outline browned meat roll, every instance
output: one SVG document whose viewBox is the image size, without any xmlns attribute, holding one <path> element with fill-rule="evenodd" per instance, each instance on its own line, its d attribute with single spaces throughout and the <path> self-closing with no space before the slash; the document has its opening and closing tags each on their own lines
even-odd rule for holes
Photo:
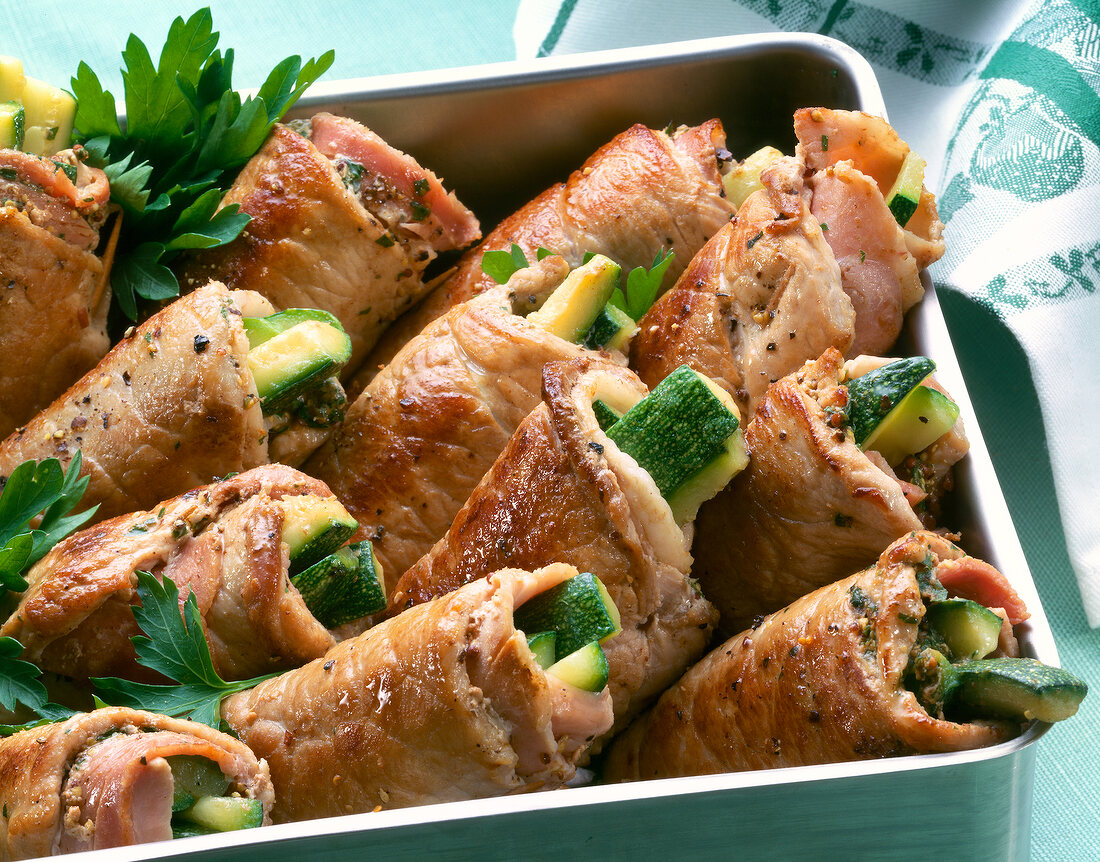
<svg viewBox="0 0 1100 862">
<path fill-rule="evenodd" d="M 434 175 L 409 156 L 392 148 L 367 128 L 349 119 L 323 113 L 293 127 L 276 125 L 264 146 L 248 163 L 222 201 L 222 206 L 237 204 L 253 218 L 242 236 L 227 246 L 195 254 L 185 266 L 180 283 L 188 290 L 216 278 L 233 288 L 257 290 L 279 307 L 321 308 L 337 316 L 352 339 L 353 353 L 345 371 L 352 372 L 388 325 L 426 290 L 420 274 L 438 251 L 462 247 L 481 237 L 477 220 Z"/>
<path fill-rule="evenodd" d="M 804 594 L 873 562 L 891 541 L 923 525 L 913 506 L 928 502 L 930 494 L 899 478 L 875 451 L 864 452 L 855 443 L 851 429 L 838 424 L 832 413 L 847 404 L 846 382 L 858 373 L 886 360 L 861 359 L 846 366 L 840 352 L 832 349 L 771 386 L 744 432 L 750 465 L 713 499 L 703 505 L 696 520 L 693 575 L 721 612 L 720 632 L 727 636 Z M 960 419 L 952 430 L 920 456 L 928 464 L 931 496 L 941 493 L 952 465 L 966 453 L 968 446 Z"/>
<path fill-rule="evenodd" d="M 229 794 L 260 802 L 263 823 L 269 823 L 273 794 L 267 766 L 238 740 L 204 725 L 136 710 L 112 707 L 77 715 L 67 721 L 23 731 L 0 741 L 0 802 L 5 813 L 0 836 L 0 859 L 22 859 L 165 840 L 173 838 L 172 803 L 182 761 L 201 760 L 211 765 Z"/>
<path fill-rule="evenodd" d="M 619 610 L 623 631 L 606 646 L 617 726 L 678 677 L 703 652 L 715 619 L 714 610 L 688 578 L 691 561 L 686 537 L 650 476 L 601 431 L 591 405 L 598 398 L 624 412 L 648 392 L 629 370 L 595 359 L 548 364 L 544 370 L 544 400 L 519 426 L 503 452 L 463 506 L 446 535 L 400 579 L 390 604 L 393 612 L 429 600 L 510 564 L 532 568 L 553 561 L 567 562 L 602 579 Z"/>
<path fill-rule="evenodd" d="M 543 366 L 550 361 L 580 358 L 590 352 L 536 326 L 513 312 L 513 305 L 547 293 L 563 279 L 569 267 L 561 257 L 553 256 L 515 274 L 508 284 L 459 305 L 431 324 L 402 350 L 357 399 L 333 437 L 303 467 L 326 482 L 360 524 L 360 536 L 373 539 L 375 552 L 387 575 L 387 595 L 391 594 L 398 577 L 422 556 L 445 533 L 463 503 L 503 449 L 520 422 L 540 401 Z"/>
<path fill-rule="evenodd" d="M 813 216 L 828 227 L 825 237 L 841 269 L 844 289 L 851 299 L 856 313 L 856 334 L 849 355 L 888 353 L 900 333 L 904 314 L 924 296 L 918 273 L 944 254 L 943 225 L 939 220 L 934 195 L 922 185 L 917 210 L 902 228 L 884 200 L 897 178 L 910 149 L 885 120 L 860 112 L 805 107 L 795 113 L 795 132 L 799 140 L 798 154 L 806 163 Z"/>
<path fill-rule="evenodd" d="M 153 507 L 158 501 L 223 476 L 267 463 L 269 435 L 248 361 L 249 342 L 242 324 L 242 314 L 262 316 L 272 311 L 270 304 L 250 291 L 229 292 L 222 284 L 212 283 L 176 301 L 137 327 L 96 366 L 46 409 L 0 444 L 0 478 L 9 475 L 23 460 L 57 457 L 66 465 L 79 448 L 83 453 L 83 474 L 91 478 L 80 505 L 84 509 L 99 503 L 98 519 Z M 316 447 L 320 441 L 314 438 L 305 442 Z"/>
<path fill-rule="evenodd" d="M 0 150 L 0 285 L 0 438 L 5 437 L 43 408 L 100 359 L 110 347 L 105 324 L 111 295 L 107 284 L 108 268 L 94 253 L 99 243 L 99 231 L 106 217 L 109 188 L 104 172 L 84 165 L 70 150 L 55 154 L 50 160 L 13 150 Z"/>
<path fill-rule="evenodd" d="M 559 787 L 576 773 L 574 764 L 590 740 L 610 728 L 612 715 L 607 689 L 595 694 L 571 687 L 541 669 L 511 618 L 514 607 L 577 573 L 571 566 L 553 565 L 534 572 L 505 570 L 405 612 L 334 648 L 321 659 L 225 700 L 221 716 L 245 744 L 270 764 L 277 798 L 273 819 L 286 821 Z"/>
<path fill-rule="evenodd" d="M 0 630 L 4 636 L 16 637 L 24 647 L 24 657 L 48 671 L 84 679 L 103 675 L 162 682 L 158 675 L 138 665 L 130 638 L 141 633 L 130 610 L 137 601 L 137 570 L 174 580 L 184 601 L 191 590 L 195 595 L 216 671 L 225 679 L 246 679 L 270 671 L 296 667 L 326 652 L 335 642 L 328 630 L 310 613 L 297 589 L 288 580 L 288 546 L 282 536 L 290 505 L 300 511 L 314 501 L 330 501 L 334 497 L 323 483 L 280 464 L 251 470 L 140 511 L 114 518 L 75 534 L 57 544 L 27 575 L 29 585 L 16 609 Z"/>
<path fill-rule="evenodd" d="M 851 302 L 841 287 L 841 273 L 818 220 L 810 211 L 800 160 L 782 157 L 762 173 L 763 188 L 746 198 L 735 218 L 700 250 L 676 284 L 641 320 L 639 332 L 632 343 L 631 365 L 651 389 L 683 363 L 714 379 L 734 395 L 745 417 L 751 417 L 769 384 L 832 346 L 846 352 L 852 342 L 856 320 Z"/>
<path fill-rule="evenodd" d="M 936 534 L 921 532 L 905 537 L 888 548 L 873 567 L 805 596 L 713 650 L 610 747 L 603 777 L 614 781 L 796 766 L 908 754 L 959 750 L 995 744 L 1007 738 L 1020 726 L 1016 723 L 984 721 L 956 723 L 931 716 L 905 684 L 905 675 L 926 609 L 920 581 L 945 570 L 944 587 L 958 567 L 985 567 Z"/>
<path fill-rule="evenodd" d="M 638 266 L 650 266 L 657 252 L 664 249 L 676 252 L 667 277 L 675 279 L 703 244 L 729 220 L 732 210 L 722 191 L 718 154 L 725 154 L 725 133 L 719 120 L 712 120 L 695 127 L 682 127 L 670 135 L 637 124 L 609 141 L 564 182 L 556 184 L 504 220 L 477 246 L 465 254 L 454 273 L 390 330 L 364 365 L 365 372 L 388 362 L 401 346 L 449 308 L 491 288 L 495 282 L 481 270 L 482 255 L 489 250 L 508 250 L 516 242 L 531 260 L 540 246 L 563 256 L 573 267 L 580 265 L 586 252 L 605 254 L 628 270 Z"/>
</svg>

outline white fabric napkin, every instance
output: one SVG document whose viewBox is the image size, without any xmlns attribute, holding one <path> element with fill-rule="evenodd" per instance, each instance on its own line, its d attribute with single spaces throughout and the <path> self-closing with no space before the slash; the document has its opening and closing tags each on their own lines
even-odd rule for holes
<svg viewBox="0 0 1100 862">
<path fill-rule="evenodd" d="M 710 0 L 615 0 L 521 0 L 513 30 L 519 58 L 727 35 L 777 31 L 808 31 L 826 34 L 852 45 L 874 65 L 894 126 L 928 162 L 928 184 L 938 191 L 941 217 L 948 225 L 948 252 L 931 270 L 936 283 L 961 291 L 992 309 L 1011 329 L 1027 355 L 1039 397 L 1066 540 L 1090 625 L 1100 627 L 1100 395 L 1092 387 L 1100 382 L 1100 74 L 1100 1 L 1084 0 L 900 2 L 896 0 L 741 0 L 719 5 Z"/>
</svg>

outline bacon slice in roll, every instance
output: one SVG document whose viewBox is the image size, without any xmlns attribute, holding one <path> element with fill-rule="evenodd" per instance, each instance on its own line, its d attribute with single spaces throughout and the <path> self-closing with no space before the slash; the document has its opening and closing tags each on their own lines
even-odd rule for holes
<svg viewBox="0 0 1100 862">
<path fill-rule="evenodd" d="M 714 379 L 734 395 L 744 415 L 750 418 L 769 384 L 832 346 L 846 352 L 851 344 L 856 320 L 851 301 L 842 289 L 841 274 L 818 219 L 810 212 L 808 190 L 804 187 L 802 162 L 792 158 L 779 158 L 761 174 L 762 189 L 748 196 L 731 222 L 720 230 L 697 254 L 673 288 L 658 301 L 639 322 L 639 332 L 631 345 L 631 365 L 651 389 L 683 363 Z"/>
<path fill-rule="evenodd" d="M 95 255 L 106 214 L 110 187 L 103 171 L 84 165 L 70 149 L 47 159 L 10 149 L 0 150 L 0 318 L 0 438 L 5 437 L 64 391 L 76 378 L 95 364 L 110 348 L 105 324 L 111 295 L 107 282 L 109 265 Z"/>
<path fill-rule="evenodd" d="M 77 715 L 61 723 L 29 729 L 0 741 L 0 800 L 4 813 L 0 835 L 0 858 L 23 859 L 86 850 L 112 848 L 173 838 L 173 802 L 182 770 L 196 761 L 217 779 L 219 796 L 249 811 L 255 825 L 270 823 L 273 794 L 267 766 L 238 740 L 204 725 L 126 708 L 111 707 Z"/>
<path fill-rule="evenodd" d="M 689 542 L 650 475 L 601 431 L 592 404 L 598 398 L 624 412 L 648 393 L 643 384 L 628 369 L 595 359 L 548 364 L 544 370 L 544 399 L 520 425 L 502 453 L 462 507 L 446 535 L 399 580 L 389 608 L 392 613 L 446 593 L 508 565 L 533 567 L 553 561 L 567 562 L 602 579 L 620 613 L 622 630 L 606 647 L 618 726 L 679 676 L 703 652 L 716 617 L 713 608 L 688 578 L 691 562 Z"/>
<path fill-rule="evenodd" d="M 916 508 L 925 509 L 949 482 L 950 467 L 969 449 L 961 422 L 916 458 L 929 468 L 931 494 L 902 479 L 874 450 L 863 451 L 840 419 L 848 402 L 846 384 L 855 374 L 887 360 L 864 358 L 847 366 L 838 350 L 832 349 L 770 386 L 744 434 L 750 465 L 721 492 L 701 507 L 695 526 L 693 575 L 721 613 L 720 631 L 727 636 L 804 594 L 874 561 L 891 541 L 923 526 Z"/>
<path fill-rule="evenodd" d="M 987 720 L 956 722 L 928 713 L 907 685 L 911 659 L 920 645 L 929 591 L 939 572 L 962 568 L 992 570 L 934 533 L 918 532 L 900 539 L 884 551 L 874 566 L 805 596 L 716 648 L 665 693 L 651 710 L 611 744 L 603 777 L 612 781 L 773 768 L 975 748 L 1001 742 L 1019 730 L 1019 722 Z M 997 606 L 1023 608 L 1019 598 L 999 573 Z M 1009 633 L 1010 644 L 998 654 L 1011 654 L 1016 642 Z"/>
<path fill-rule="evenodd" d="M 335 501 L 325 484 L 281 464 L 254 469 L 208 486 L 198 488 L 149 509 L 120 516 L 77 533 L 56 545 L 27 575 L 29 585 L 17 607 L 0 631 L 21 641 L 27 658 L 46 670 L 78 678 L 106 676 L 163 681 L 138 664 L 130 638 L 141 633 L 130 609 L 138 601 L 136 570 L 170 577 L 180 590 L 181 603 L 194 591 L 216 671 L 225 679 L 245 679 L 271 671 L 296 667 L 322 654 L 336 642 L 331 634 L 311 613 L 298 590 L 288 581 L 289 551 L 284 532 L 294 513 L 313 503 Z"/>
<path fill-rule="evenodd" d="M 504 220 L 479 245 L 464 254 L 455 271 L 388 332 L 364 365 L 364 371 L 386 364 L 401 346 L 449 308 L 491 288 L 495 283 L 480 267 L 485 251 L 510 249 L 512 243 L 517 243 L 530 261 L 540 246 L 564 257 L 573 268 L 580 265 L 587 252 L 604 254 L 628 270 L 638 266 L 650 267 L 656 254 L 663 249 L 676 253 L 668 276 L 674 279 L 703 244 L 729 220 L 732 210 L 722 191 L 719 157 L 727 158 L 724 129 L 717 119 L 692 127 L 680 127 L 672 135 L 636 124 L 605 144 L 565 181 L 554 185 Z"/>
<path fill-rule="evenodd" d="M 359 522 L 361 537 L 373 539 L 376 553 L 388 577 L 387 594 L 391 594 L 397 579 L 445 533 L 460 508 L 496 459 L 523 418 L 540 403 L 543 367 L 547 362 L 580 358 L 591 352 L 544 330 L 512 310 L 545 295 L 564 278 L 569 266 L 556 254 L 516 273 L 507 284 L 454 307 L 407 344 L 356 400 L 336 434 L 306 463 L 304 469 L 324 480 Z"/>
<path fill-rule="evenodd" d="M 578 690 L 541 669 L 511 613 L 530 598 L 576 575 L 576 569 L 559 563 L 533 572 L 506 569 L 400 614 L 337 646 L 320 659 L 225 700 L 221 715 L 241 740 L 270 764 L 277 800 L 271 816 L 280 822 L 558 787 L 575 775 L 575 763 L 590 741 L 610 728 L 613 714 L 607 689 L 597 692 Z"/>
<path fill-rule="evenodd" d="M 815 218 L 828 226 L 825 236 L 842 271 L 844 289 L 852 301 L 856 314 L 856 336 L 849 355 L 887 353 L 901 330 L 904 315 L 924 294 L 918 273 L 944 254 L 943 225 L 939 220 L 934 195 L 921 184 L 917 209 L 901 226 L 886 201 L 911 149 L 884 119 L 860 112 L 807 107 L 795 113 L 794 123 L 799 156 L 804 159 L 808 173 L 807 186 L 812 192 L 810 207 Z"/>
<path fill-rule="evenodd" d="M 353 371 L 389 324 L 426 291 L 420 274 L 438 251 L 462 247 L 481 237 L 477 219 L 452 194 L 445 191 L 436 175 L 353 120 L 320 112 L 309 121 L 288 126 L 277 124 L 263 147 L 244 168 L 221 205 L 237 204 L 253 218 L 244 233 L 230 245 L 196 254 L 185 267 L 180 281 L 186 290 L 216 278 L 233 288 L 257 290 L 280 308 L 299 307 L 321 308 L 337 316 L 352 339 L 353 353 L 346 371 Z"/>
</svg>

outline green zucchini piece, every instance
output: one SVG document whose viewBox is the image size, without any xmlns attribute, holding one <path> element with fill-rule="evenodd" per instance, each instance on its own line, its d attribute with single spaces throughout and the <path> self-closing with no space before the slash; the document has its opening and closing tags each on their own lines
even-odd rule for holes
<svg viewBox="0 0 1100 862">
<path fill-rule="evenodd" d="M 585 264 L 571 271 L 565 279 L 546 300 L 540 309 L 529 314 L 526 319 L 531 323 L 567 341 L 578 343 L 588 331 L 610 298 L 613 291 L 619 282 L 621 270 L 618 264 L 603 255 L 596 255 Z"/>
<path fill-rule="evenodd" d="M 243 318 L 243 324 L 249 340 L 250 347 L 254 348 L 278 334 L 285 331 L 302 322 L 313 321 L 329 324 L 337 328 L 342 329 L 339 319 L 330 313 L 319 309 L 301 308 L 292 308 L 261 318 Z"/>
<path fill-rule="evenodd" d="M 684 365 L 672 373 L 606 431 L 607 436 L 649 473 L 672 510 L 677 523 L 682 524 L 693 519 L 701 503 L 717 494 L 747 463 L 737 410 L 729 394 L 705 377 Z"/>
<path fill-rule="evenodd" d="M 25 109 L 25 132 L 23 146 L 24 151 L 43 156 L 50 156 L 70 146 L 76 110 L 76 101 L 68 92 L 42 81 L 27 76 L 20 100 Z"/>
<path fill-rule="evenodd" d="M 772 146 L 766 146 L 749 156 L 741 163 L 730 168 L 722 178 L 723 186 L 726 196 L 736 211 L 748 196 L 763 187 L 760 177 L 763 170 L 783 156 L 782 152 Z"/>
<path fill-rule="evenodd" d="M 847 409 L 848 421 L 857 444 L 862 447 L 870 434 L 910 391 L 922 383 L 935 369 L 935 363 L 927 357 L 919 356 L 894 361 L 847 382 L 848 402 Z"/>
<path fill-rule="evenodd" d="M 556 660 L 556 633 L 552 631 L 545 631 L 528 636 L 527 640 L 528 646 L 539 665 L 544 669 L 549 668 Z"/>
<path fill-rule="evenodd" d="M 288 545 L 291 575 L 298 573 L 326 557 L 346 542 L 358 528 L 358 524 L 337 499 L 308 495 L 283 497 L 279 502 L 283 513 L 282 540 Z"/>
<path fill-rule="evenodd" d="M 22 149 L 24 141 L 25 129 L 25 110 L 22 105 L 14 101 L 0 103 L 0 148 Z"/>
<path fill-rule="evenodd" d="M 247 359 L 265 412 L 276 412 L 291 405 L 298 395 L 337 373 L 351 356 L 351 340 L 340 326 L 318 320 L 305 320 L 267 338 L 249 350 Z"/>
<path fill-rule="evenodd" d="M 607 685 L 609 678 L 609 664 L 603 650 L 598 642 L 593 641 L 556 662 L 546 669 L 546 673 L 553 676 L 566 683 L 580 689 L 593 692 L 599 692 Z"/>
<path fill-rule="evenodd" d="M 551 631 L 556 634 L 555 657 L 561 659 L 591 641 L 604 641 L 622 631 L 619 611 L 601 581 L 592 573 L 581 573 L 531 598 L 513 612 L 515 628 L 532 633 Z"/>
<path fill-rule="evenodd" d="M 333 628 L 380 611 L 387 605 L 381 567 L 375 556 L 370 541 L 364 541 L 340 549 L 291 578 L 292 584 L 298 589 L 311 613 L 327 628 Z"/>
<path fill-rule="evenodd" d="M 911 150 L 903 162 L 901 169 L 893 185 L 886 196 L 886 203 L 899 225 L 904 227 L 912 217 L 919 205 L 921 195 L 926 164 L 925 160 Z"/>
<path fill-rule="evenodd" d="M 862 449 L 879 451 L 891 466 L 901 463 L 908 455 L 923 451 L 953 427 L 959 416 L 959 406 L 939 391 L 927 386 L 919 385 L 909 392 L 902 400 L 879 424 L 868 436 L 863 445 Z"/>
<path fill-rule="evenodd" d="M 262 804 L 260 800 L 234 796 L 207 796 L 198 799 L 192 807 L 175 815 L 179 820 L 194 824 L 216 832 L 225 832 L 258 827 L 262 824 L 263 816 Z"/>
<path fill-rule="evenodd" d="M 603 401 L 598 399 L 592 403 L 594 413 L 597 421 L 600 427 L 604 432 L 622 418 L 622 414 L 612 408 Z"/>
<path fill-rule="evenodd" d="M 216 834 L 218 830 L 211 829 L 200 825 L 181 820 L 177 816 L 173 816 L 171 826 L 173 839 L 193 837 L 205 835 Z"/>
<path fill-rule="evenodd" d="M 995 658 L 971 661 L 956 665 L 954 669 L 956 681 L 947 704 L 949 711 L 980 717 L 1000 717 L 1021 720 L 1035 719 L 1046 722 L 1056 722 L 1073 716 L 1087 693 L 1087 684 L 1064 669 L 1047 666 L 1033 659 L 1021 658 Z"/>
<path fill-rule="evenodd" d="M 15 57 L 0 55 L 0 101 L 12 101 L 21 102 L 26 82 L 22 61 Z"/>
<path fill-rule="evenodd" d="M 167 758 L 174 780 L 174 794 L 172 811 L 176 813 L 190 807 L 198 799 L 205 796 L 222 796 L 228 791 L 230 779 L 224 775 L 218 765 L 205 757 L 193 755 L 178 755 Z"/>
<path fill-rule="evenodd" d="M 614 305 L 608 303 L 601 310 L 584 338 L 584 345 L 590 349 L 596 350 L 600 349 L 615 350 L 626 353 L 631 338 L 638 332 L 638 325 L 628 313 Z"/>
<path fill-rule="evenodd" d="M 996 649 L 1002 627 L 1002 619 L 993 611 L 974 601 L 956 598 L 930 604 L 926 613 L 929 623 L 940 635 L 956 661 L 983 659 Z"/>
</svg>

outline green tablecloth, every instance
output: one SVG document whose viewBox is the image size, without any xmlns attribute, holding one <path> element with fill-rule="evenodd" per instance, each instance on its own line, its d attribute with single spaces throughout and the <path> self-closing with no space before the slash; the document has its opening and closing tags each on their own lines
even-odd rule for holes
<svg viewBox="0 0 1100 862">
<path fill-rule="evenodd" d="M 977 413 L 1065 665 L 1087 681 L 1093 690 L 1077 717 L 1047 734 L 1039 744 L 1033 829 L 1034 860 L 1100 859 L 1100 744 L 1100 631 L 1089 629 L 1067 552 L 1039 404 L 1026 356 L 1010 330 L 985 306 L 948 289 L 940 297 Z M 519 3 L 508 0 L 457 3 L 408 0 L 359 4 L 320 2 L 282 6 L 239 1 L 210 3 L 222 45 L 236 48 L 235 81 L 239 87 L 256 86 L 275 61 L 293 53 L 312 56 L 335 47 L 337 60 L 325 80 L 515 59 L 514 23 Z M 193 7 L 171 8 L 137 0 L 116 0 L 58 10 L 11 3 L 0 8 L 0 27 L 7 36 L 0 51 L 24 58 L 28 74 L 57 83 L 66 82 L 81 59 L 88 61 L 117 95 L 122 89 L 116 71 L 126 35 L 134 31 L 156 52 L 174 14 L 193 12 Z M 646 44 L 701 34 L 657 14 L 629 36 L 614 28 L 588 34 L 588 47 Z M 836 24 L 869 7 L 853 3 L 806 3 L 805 28 L 846 35 Z M 737 4 L 721 7 L 710 3 L 709 36 L 735 31 Z M 951 21 L 967 4 L 923 3 L 922 17 Z M 781 3 L 742 3 L 754 7 L 776 25 Z M 1076 2 L 1094 28 L 1100 25 L 1097 3 Z M 898 71 L 878 67 L 891 113 L 891 84 Z M 548 39 L 559 21 L 553 21 L 544 38 L 534 40 L 544 51 L 555 47 Z M 1088 379 L 1067 382 L 1082 387 L 1081 397 L 1095 399 Z M 521 46 L 531 41 L 529 33 L 516 37 Z M 665 15 L 674 16 L 672 4 L 664 4 Z M 1100 220 L 1094 209 L 1082 217 Z M 576 0 L 566 0 L 562 8 L 576 6 Z M 912 39 L 900 18 L 897 26 Z"/>
</svg>

